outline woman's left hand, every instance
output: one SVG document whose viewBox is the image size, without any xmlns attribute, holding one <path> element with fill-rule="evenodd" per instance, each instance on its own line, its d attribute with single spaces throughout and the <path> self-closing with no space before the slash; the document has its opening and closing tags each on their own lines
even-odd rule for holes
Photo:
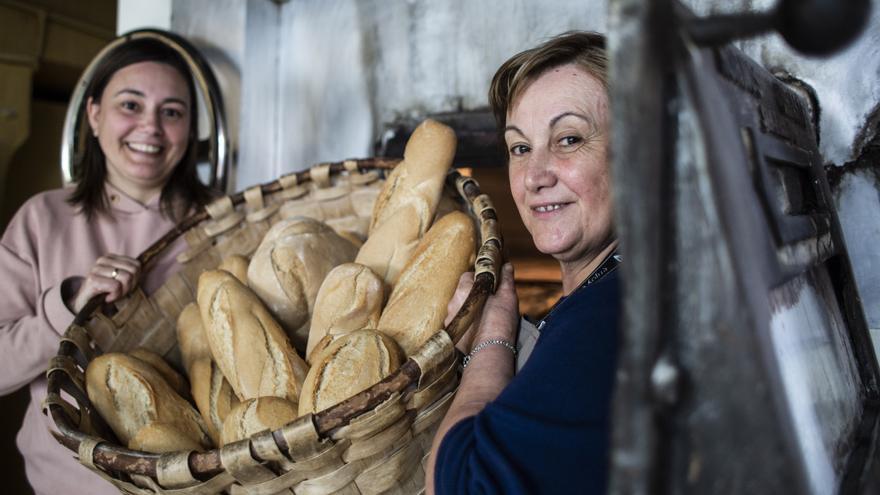
<svg viewBox="0 0 880 495">
<path fill-rule="evenodd" d="M 78 313 L 92 297 L 102 293 L 106 293 L 105 302 L 112 302 L 126 295 L 136 284 L 140 273 L 141 265 L 138 260 L 123 255 L 107 254 L 96 261 L 89 273 L 83 281 L 70 306 L 74 313 Z"/>
<path fill-rule="evenodd" d="M 514 272 L 512 264 L 508 262 L 502 266 L 500 280 L 495 293 L 488 298 L 483 308 L 478 331 L 474 337 L 474 345 L 487 340 L 500 339 L 508 341 L 515 340 L 519 322 L 518 301 L 514 281 Z"/>
</svg>

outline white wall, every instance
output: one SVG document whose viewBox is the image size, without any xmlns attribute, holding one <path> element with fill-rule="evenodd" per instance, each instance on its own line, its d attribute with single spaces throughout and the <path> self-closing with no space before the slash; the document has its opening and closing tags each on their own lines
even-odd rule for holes
<svg viewBox="0 0 880 495">
<path fill-rule="evenodd" d="M 150 27 L 165 29 L 171 28 L 171 13 L 173 0 L 152 0 L 148 1 L 140 0 L 118 0 L 117 7 L 117 34 L 122 34 L 135 29 Z"/>
<path fill-rule="evenodd" d="M 507 57 L 549 36 L 571 29 L 605 29 L 606 5 L 602 2 L 586 2 L 582 0 L 556 0 L 551 4 L 537 0 L 431 0 L 292 0 L 282 5 L 279 66 L 282 85 L 278 92 L 280 145 L 277 162 L 239 170 L 240 187 L 269 180 L 287 171 L 303 169 L 318 162 L 371 155 L 374 140 L 396 117 L 486 107 L 486 92 L 493 72 Z"/>
</svg>

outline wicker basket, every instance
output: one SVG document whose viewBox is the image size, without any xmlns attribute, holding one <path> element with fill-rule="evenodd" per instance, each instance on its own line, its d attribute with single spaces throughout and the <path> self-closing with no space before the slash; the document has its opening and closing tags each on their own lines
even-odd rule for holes
<svg viewBox="0 0 880 495">
<path fill-rule="evenodd" d="M 434 432 L 449 405 L 458 382 L 458 356 L 453 343 L 459 339 L 493 290 L 501 261 L 501 244 L 494 207 L 475 181 L 451 171 L 447 181 L 447 192 L 454 195 L 480 225 L 481 245 L 476 257 L 476 280 L 473 290 L 447 329 L 434 335 L 422 348 L 382 382 L 327 410 L 304 416 L 275 431 L 267 431 L 211 451 L 156 454 L 134 451 L 121 446 L 87 399 L 84 388 L 84 370 L 90 360 L 101 353 L 147 346 L 178 365 L 180 361 L 175 334 L 176 318 L 184 306 L 193 300 L 199 273 L 217 266 L 222 258 L 231 254 L 251 254 L 275 219 L 280 205 L 287 201 L 325 201 L 325 211 L 343 211 L 346 196 L 364 187 L 377 187 L 397 160 L 368 159 L 320 165 L 217 201 L 182 222 L 139 257 L 144 266 L 182 235 L 190 248 L 177 258 L 182 268 L 149 298 L 138 289 L 109 309 L 96 297 L 75 317 L 48 369 L 48 396 L 43 406 L 58 427 L 57 441 L 78 454 L 79 461 L 126 493 L 141 494 L 289 493 L 304 494 L 421 493 L 424 485 L 424 465 Z"/>
</svg>

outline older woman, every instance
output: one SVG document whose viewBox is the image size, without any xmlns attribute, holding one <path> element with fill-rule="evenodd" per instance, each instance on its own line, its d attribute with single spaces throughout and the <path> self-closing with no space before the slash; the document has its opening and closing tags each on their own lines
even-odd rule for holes
<svg viewBox="0 0 880 495">
<path fill-rule="evenodd" d="M 32 396 L 17 440 L 31 485 L 38 494 L 117 493 L 113 486 L 82 466 L 49 434 L 54 425 L 39 409 L 46 394 L 45 366 L 57 351 L 61 336 L 88 299 L 104 292 L 109 303 L 127 293 L 138 281 L 141 268 L 135 257 L 175 225 L 182 215 L 210 199 L 211 193 L 198 179 L 196 169 L 196 98 L 191 75 L 185 61 L 171 48 L 155 40 L 143 39 L 124 42 L 103 58 L 87 89 L 83 111 L 90 126 L 82 161 L 78 165 L 77 186 L 40 193 L 26 202 L 10 222 L 0 242 L 0 273 L 3 279 L 3 302 L 0 306 L 0 393 L 6 394 L 28 384 Z M 168 277 L 182 244 L 162 258 L 143 280 L 143 288 L 149 293 Z"/>
<path fill-rule="evenodd" d="M 610 408 L 616 357 L 620 286 L 612 212 L 611 185 L 607 155 L 609 121 L 604 39 L 595 33 L 567 33 L 511 58 L 496 72 L 489 95 L 509 156 L 509 183 L 517 208 L 538 249 L 560 262 L 564 296 L 537 326 L 537 338 L 529 358 L 516 373 L 516 353 L 528 349 L 528 334 L 517 336 L 518 319 L 512 267 L 505 264 L 496 294 L 488 300 L 472 339 L 458 393 L 438 430 L 432 450 L 429 478 L 436 493 L 451 494 L 478 493 L 603 493 L 607 486 Z M 473 276 L 462 278 L 458 294 L 467 293 Z"/>
</svg>

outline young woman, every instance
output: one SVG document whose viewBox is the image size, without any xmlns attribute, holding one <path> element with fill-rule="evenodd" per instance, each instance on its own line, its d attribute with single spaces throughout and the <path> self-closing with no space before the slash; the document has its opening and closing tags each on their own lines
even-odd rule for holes
<svg viewBox="0 0 880 495">
<path fill-rule="evenodd" d="M 88 299 L 105 292 L 109 303 L 129 292 L 138 283 L 142 270 L 135 257 L 174 226 L 180 218 L 212 197 L 211 191 L 198 180 L 196 169 L 197 120 L 195 90 L 187 64 L 171 47 L 149 38 L 124 42 L 103 58 L 87 88 L 83 108 L 89 127 L 82 161 L 76 167 L 76 186 L 40 193 L 26 202 L 10 222 L 0 242 L 0 273 L 3 277 L 4 303 L 0 307 L 0 393 L 6 394 L 28 384 L 32 397 L 16 441 L 24 459 L 28 479 L 37 494 L 118 493 L 113 486 L 82 466 L 50 434 L 55 424 L 39 410 L 46 393 L 45 369 L 50 358 L 57 353 L 61 336 Z M 149 294 L 170 276 L 183 243 L 158 260 L 141 284 Z"/>
</svg>

